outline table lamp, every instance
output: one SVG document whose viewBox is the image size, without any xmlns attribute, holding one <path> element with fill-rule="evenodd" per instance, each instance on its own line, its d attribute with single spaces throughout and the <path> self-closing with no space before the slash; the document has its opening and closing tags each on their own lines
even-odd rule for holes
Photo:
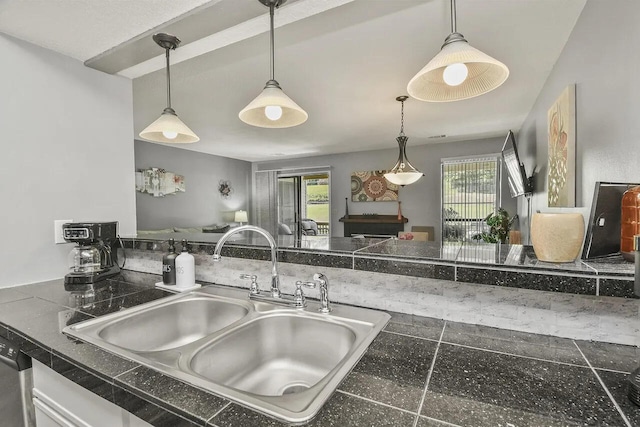
<svg viewBox="0 0 640 427">
<path fill-rule="evenodd" d="M 245 222 L 248 222 L 248 219 L 247 212 L 243 210 L 239 210 L 235 212 L 235 222 L 238 222 L 240 226 L 244 225 L 241 223 Z"/>
</svg>

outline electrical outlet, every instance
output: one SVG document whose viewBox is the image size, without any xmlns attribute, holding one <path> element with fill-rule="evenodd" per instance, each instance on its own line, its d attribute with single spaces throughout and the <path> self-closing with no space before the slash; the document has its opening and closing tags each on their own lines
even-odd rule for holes
<svg viewBox="0 0 640 427">
<path fill-rule="evenodd" d="M 54 220 L 54 244 L 58 244 L 69 243 L 64 240 L 63 235 L 63 231 L 62 226 L 63 224 L 73 222 L 73 221 L 74 220 L 71 219 L 67 220 Z"/>
</svg>

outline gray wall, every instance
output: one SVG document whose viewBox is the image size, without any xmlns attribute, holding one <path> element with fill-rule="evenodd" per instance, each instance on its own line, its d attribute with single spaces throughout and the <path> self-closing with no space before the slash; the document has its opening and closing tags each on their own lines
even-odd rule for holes
<svg viewBox="0 0 640 427">
<path fill-rule="evenodd" d="M 186 192 L 157 198 L 145 193 L 136 192 L 137 226 L 139 230 L 160 229 L 174 227 L 197 227 L 215 224 L 233 222 L 233 213 L 238 209 L 249 210 L 249 201 L 251 177 L 251 163 L 143 141 L 135 140 L 135 170 L 153 167 L 157 167 L 185 176 Z M 219 180 L 226 180 L 230 182 L 233 192 L 229 198 L 222 198 L 218 191 Z"/>
<path fill-rule="evenodd" d="M 638 148 L 640 144 L 640 86 L 637 82 L 640 65 L 640 57 L 634 49 L 640 42 L 640 27 L 637 22 L 640 15 L 640 2 L 633 0 L 602 1 L 590 0 L 586 5 L 565 47 L 518 136 L 519 148 L 529 173 L 536 166 L 536 192 L 532 200 L 533 210 L 582 213 L 588 222 L 595 181 L 628 182 L 640 182 L 640 173 Z M 576 203 L 578 207 L 573 209 L 547 208 L 547 110 L 566 86 L 576 83 Z M 519 209 L 523 215 L 527 204 L 520 202 Z"/>
<path fill-rule="evenodd" d="M 409 135 L 407 154 L 410 161 L 416 168 L 426 175 L 418 181 L 399 190 L 403 215 L 409 219 L 404 230 L 410 230 L 411 225 L 435 225 L 437 240 L 440 235 L 440 199 L 441 195 L 440 180 L 440 162 L 442 158 L 499 153 L 505 139 L 500 138 L 426 145 L 416 145 Z M 344 228 L 339 219 L 345 214 L 345 198 L 349 199 L 349 214 L 371 213 L 386 214 L 396 214 L 398 207 L 397 202 L 351 202 L 350 178 L 352 171 L 367 170 L 381 170 L 390 169 L 397 159 L 398 149 L 390 149 L 303 158 L 277 162 L 261 162 L 254 165 L 256 170 L 261 170 L 321 166 L 331 166 L 331 232 L 333 236 L 342 236 Z M 505 177 L 503 181 L 502 198 L 502 206 L 513 215 L 516 209 L 516 200 L 510 198 Z"/>
<path fill-rule="evenodd" d="M 132 87 L 128 79 L 108 75 L 88 68 L 76 60 L 4 35 L 0 35 L 0 50 L 3 56 L 3 65 L 0 69 L 2 100 L 0 107 L 3 137 L 0 176 L 2 195 L 3 250 L 0 259 L 0 287 L 22 284 L 62 277 L 67 272 L 67 256 L 72 244 L 54 244 L 54 219 L 72 219 L 76 221 L 119 221 L 121 235 L 132 235 L 135 231 L 135 207 L 134 188 Z"/>
</svg>

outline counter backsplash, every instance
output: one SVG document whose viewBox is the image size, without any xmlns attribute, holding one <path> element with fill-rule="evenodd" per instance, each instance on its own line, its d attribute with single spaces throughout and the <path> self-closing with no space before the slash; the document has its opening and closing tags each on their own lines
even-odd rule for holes
<svg viewBox="0 0 640 427">
<path fill-rule="evenodd" d="M 331 252 L 288 248 L 278 250 L 281 287 L 284 293 L 293 293 L 295 280 L 310 281 L 314 273 L 323 272 L 330 280 L 329 293 L 330 301 L 467 323 L 570 338 L 640 346 L 640 299 L 632 298 L 633 272 L 627 264 L 616 266 L 617 260 L 587 264 L 581 262 L 559 265 L 536 262 L 529 246 L 520 247 L 520 262 L 508 264 L 510 248 L 468 248 L 464 258 L 458 251 L 451 256 L 451 250 L 442 250 L 434 257 L 435 249 L 383 240 L 357 249 Z M 271 271 L 270 253 L 265 247 L 225 245 L 222 261 L 212 261 L 213 244 L 194 244 L 189 246 L 196 259 L 196 281 L 248 288 L 249 283 L 239 278 L 242 273 L 257 274 L 260 286 L 267 290 Z M 125 269 L 160 274 L 162 254 L 167 248 L 166 243 L 125 238 L 126 262 Z M 498 262 L 487 264 L 467 261 L 469 251 L 495 251 Z M 309 298 L 318 298 L 316 289 L 306 292 Z M 420 250 L 428 252 L 428 256 L 421 256 Z"/>
</svg>

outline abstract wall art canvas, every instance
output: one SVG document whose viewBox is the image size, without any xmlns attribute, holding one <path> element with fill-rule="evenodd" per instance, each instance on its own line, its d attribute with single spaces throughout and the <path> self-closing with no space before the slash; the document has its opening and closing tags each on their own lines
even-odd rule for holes
<svg viewBox="0 0 640 427">
<path fill-rule="evenodd" d="M 399 186 L 393 184 L 385 179 L 384 174 L 387 171 L 357 171 L 352 173 L 351 178 L 351 200 L 355 202 L 382 201 L 394 201 L 398 200 L 398 194 Z"/>
<path fill-rule="evenodd" d="M 576 122 L 575 99 L 575 85 L 568 85 L 548 111 L 548 174 L 547 178 L 548 188 L 548 207 L 575 207 L 575 169 L 576 147 Z"/>
</svg>

